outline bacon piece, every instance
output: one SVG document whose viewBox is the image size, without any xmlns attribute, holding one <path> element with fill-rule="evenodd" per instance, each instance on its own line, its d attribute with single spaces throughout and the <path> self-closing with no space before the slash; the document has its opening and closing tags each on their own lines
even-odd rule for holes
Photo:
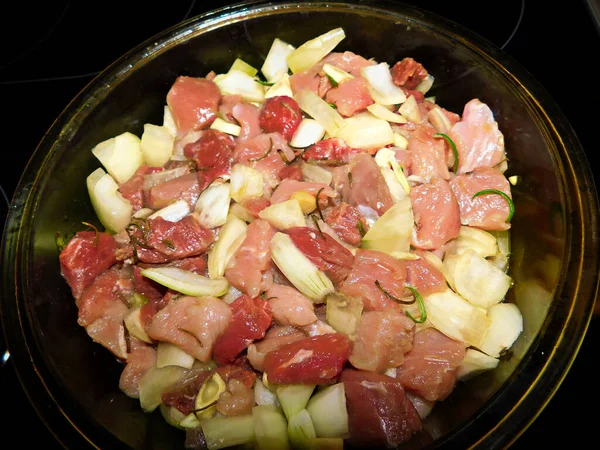
<svg viewBox="0 0 600 450">
<path fill-rule="evenodd" d="M 406 267 L 405 262 L 392 257 L 382 252 L 370 250 L 358 249 L 355 255 L 353 268 L 341 286 L 340 292 L 345 295 L 362 298 L 365 311 L 381 311 L 391 308 L 398 308 L 397 303 L 386 295 L 381 288 L 391 295 L 397 298 L 402 298 L 404 291 L 404 282 L 406 278 Z"/>
<path fill-rule="evenodd" d="M 343 202 L 341 202 L 329 211 L 325 218 L 325 222 L 331 227 L 342 240 L 351 245 L 355 246 L 359 246 L 362 238 L 361 227 L 365 234 L 369 229 L 369 225 L 363 214 L 355 207 Z"/>
<path fill-rule="evenodd" d="M 165 307 L 155 314 L 150 325 L 147 330 L 148 334 L 153 340 L 170 342 L 201 361 L 206 362 L 211 359 L 212 351 L 216 341 L 223 333 L 232 318 L 232 310 L 223 300 L 209 296 L 199 297 L 183 296 L 174 301 L 170 302 Z"/>
<path fill-rule="evenodd" d="M 453 125 L 448 134 L 457 147 L 459 158 L 457 174 L 462 174 L 470 172 L 480 166 L 492 167 L 506 158 L 504 143 L 504 137 L 495 120 L 493 113 L 489 107 L 478 99 L 472 99 L 464 107 L 461 121 Z"/>
<path fill-rule="evenodd" d="M 178 76 L 167 94 L 167 103 L 171 111 L 177 127 L 178 136 L 181 137 L 185 135 L 190 131 L 203 129 L 209 126 L 213 122 L 217 115 L 221 94 L 217 85 L 212 81 L 208 79 L 184 76 Z"/>
<path fill-rule="evenodd" d="M 59 258 L 61 274 L 71 289 L 72 294 L 75 299 L 79 298 L 84 290 L 102 273 L 118 261 L 115 253 L 117 249 L 117 245 L 113 236 L 107 233 L 101 232 L 97 233 L 92 231 L 80 231 L 72 238 L 60 253 Z"/>
<path fill-rule="evenodd" d="M 391 68 L 392 81 L 398 86 L 411 90 L 415 89 L 428 75 L 427 71 L 423 66 L 423 65 L 417 62 L 412 57 L 405 57 Z"/>
<path fill-rule="evenodd" d="M 485 189 L 494 189 L 504 193 L 512 199 L 510 185 L 503 173 L 496 169 L 488 167 L 481 167 L 468 174 L 459 175 L 450 182 L 450 186 L 457 200 L 460 210 L 460 220 L 463 225 L 467 225 L 487 230 L 506 230 L 510 228 L 510 223 L 505 222 L 509 214 L 509 205 L 505 198 L 496 194 L 482 195 L 472 198 L 474 194 Z"/>
<path fill-rule="evenodd" d="M 410 198 L 413 209 L 415 226 L 413 232 L 411 243 L 415 248 L 426 250 L 437 250 L 447 242 L 457 237 L 460 230 L 460 210 L 455 196 L 448 182 L 438 177 L 433 177 L 429 183 L 419 185 L 411 189 Z"/>
<path fill-rule="evenodd" d="M 382 372 L 387 369 L 397 367 L 404 362 L 404 355 L 412 348 L 415 331 L 415 323 L 398 308 L 382 311 L 366 311 L 362 315 L 349 359 L 350 363 L 358 369 L 374 372 Z"/>
<path fill-rule="evenodd" d="M 231 285 L 253 298 L 270 288 L 272 280 L 268 275 L 268 270 L 271 264 L 269 244 L 276 231 L 267 221 L 261 219 L 257 219 L 250 223 L 247 229 L 246 237 L 231 259 L 225 272 L 225 276 Z"/>
<path fill-rule="evenodd" d="M 411 351 L 406 354 L 404 362 L 397 370 L 396 378 L 400 381 L 405 388 L 430 401 L 444 400 L 454 388 L 456 381 L 456 374 L 458 366 L 462 363 L 466 352 L 465 344 L 447 337 L 435 328 L 427 328 L 416 333 Z"/>
</svg>

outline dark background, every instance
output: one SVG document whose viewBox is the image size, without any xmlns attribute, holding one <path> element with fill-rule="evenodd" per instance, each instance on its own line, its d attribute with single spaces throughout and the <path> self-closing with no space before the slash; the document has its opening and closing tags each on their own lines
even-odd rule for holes
<svg viewBox="0 0 600 450">
<path fill-rule="evenodd" d="M 0 96 L 3 113 L 1 132 L 4 160 L 0 168 L 0 218 L 3 222 L 10 199 L 29 157 L 55 118 L 69 102 L 100 71 L 128 50 L 166 28 L 194 15 L 234 2 L 202 0 L 153 3 L 141 1 L 70 2 L 66 1 L 5 3 L 0 21 Z M 572 0 L 567 3 L 525 0 L 408 1 L 404 2 L 442 15 L 474 31 L 503 49 L 531 72 L 550 93 L 569 120 L 592 162 L 598 147 L 598 83 L 600 72 L 596 66 L 600 51 L 599 0 Z M 600 399 L 596 377 L 596 347 L 600 340 L 600 315 L 592 320 L 578 357 L 559 390 L 538 418 L 511 448 L 522 449 L 552 445 L 587 445 L 597 426 L 597 403 Z M 10 360 L 0 368 L 0 394 L 4 411 L 0 429 L 5 431 L 2 440 L 13 437 L 12 430 L 21 430 L 16 438 L 25 442 L 29 447 L 60 448 L 35 413 L 22 389 Z"/>
</svg>

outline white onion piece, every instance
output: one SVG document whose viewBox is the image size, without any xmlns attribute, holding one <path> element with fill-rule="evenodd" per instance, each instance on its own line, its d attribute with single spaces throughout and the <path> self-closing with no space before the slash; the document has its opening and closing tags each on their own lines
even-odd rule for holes
<svg viewBox="0 0 600 450">
<path fill-rule="evenodd" d="M 333 50 L 345 37 L 345 31 L 341 28 L 336 28 L 325 33 L 302 44 L 287 56 L 287 62 L 292 73 L 297 73 L 302 72 L 308 69 L 318 62 Z"/>
<path fill-rule="evenodd" d="M 329 135 L 334 135 L 340 127 L 344 126 L 345 122 L 343 117 L 326 102 L 313 91 L 305 89 L 297 92 L 294 98 L 302 110 L 311 117 L 322 125 Z"/>
<path fill-rule="evenodd" d="M 369 90 L 374 101 L 382 105 L 396 105 L 406 101 L 406 96 L 403 90 L 393 83 L 388 63 L 382 62 L 382 63 L 361 68 L 361 74 L 367 81 L 369 85 Z"/>
<path fill-rule="evenodd" d="M 383 147 L 394 142 L 394 134 L 389 122 L 376 117 L 369 112 L 362 112 L 345 119 L 342 127 L 332 133 L 337 137 L 345 141 L 350 147 L 362 149 L 370 149 Z"/>
<path fill-rule="evenodd" d="M 523 318 L 519 309 L 515 304 L 509 303 L 500 303 L 490 307 L 487 312 L 487 316 L 490 322 L 489 330 L 483 341 L 478 345 L 473 345 L 483 352 L 492 357 L 499 357 L 502 352 L 510 348 L 519 336 L 523 330 Z"/>
<path fill-rule="evenodd" d="M 277 82 L 287 75 L 289 69 L 287 61 L 288 55 L 294 51 L 295 47 L 284 41 L 278 38 L 275 38 L 272 44 L 261 68 L 261 71 L 265 77 L 269 82 Z"/>
<path fill-rule="evenodd" d="M 291 147 L 298 148 L 305 148 L 310 146 L 321 140 L 325 134 L 325 128 L 316 120 L 308 118 L 304 118 L 300 123 L 289 143 Z"/>
<path fill-rule="evenodd" d="M 147 219 L 154 219 L 158 217 L 162 217 L 165 220 L 172 222 L 177 222 L 185 217 L 190 214 L 191 210 L 188 204 L 185 200 L 179 200 L 149 215 Z"/>
</svg>

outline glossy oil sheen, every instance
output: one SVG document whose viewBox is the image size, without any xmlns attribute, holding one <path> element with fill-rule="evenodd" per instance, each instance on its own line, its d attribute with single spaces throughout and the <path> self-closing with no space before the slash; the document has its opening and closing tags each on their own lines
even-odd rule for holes
<svg viewBox="0 0 600 450">
<path fill-rule="evenodd" d="M 344 27 L 347 37 L 335 51 L 347 50 L 391 64 L 408 55 L 418 60 L 436 77 L 431 93 L 442 107 L 461 114 L 465 103 L 476 96 L 491 107 L 503 133 L 509 158 L 509 175 L 520 175 L 523 181 L 512 189 L 516 211 L 512 224 L 512 262 L 509 273 L 516 282 L 507 299 L 520 307 L 526 327 L 510 353 L 505 356 L 497 369 L 460 385 L 448 399 L 435 406 L 424 430 L 404 448 L 503 448 L 510 444 L 540 412 L 562 381 L 576 354 L 587 329 L 598 288 L 598 201 L 590 170 L 576 136 L 551 98 L 524 69 L 487 41 L 442 18 L 408 7 L 374 1 L 365 6 L 332 2 L 276 4 L 253 2 L 196 17 L 147 41 L 114 63 L 81 92 L 59 117 L 37 148 L 18 186 L 8 220 L 3 243 L 2 319 L 9 348 L 24 386 L 42 418 L 68 448 L 183 449 L 184 434 L 165 423 L 158 410 L 150 416 L 142 412 L 137 401 L 124 396 L 117 387 L 122 366 L 103 348 L 92 341 L 77 323 L 77 310 L 68 287 L 61 276 L 54 234 L 71 235 L 82 228 L 81 221 L 93 222 L 95 216 L 84 185 L 87 175 L 100 166 L 89 150 L 97 143 L 126 131 L 141 135 L 145 123 L 160 124 L 167 92 L 178 75 L 204 76 L 210 71 L 225 72 L 237 56 L 259 68 L 275 36 L 296 45 L 333 28 Z"/>
</svg>

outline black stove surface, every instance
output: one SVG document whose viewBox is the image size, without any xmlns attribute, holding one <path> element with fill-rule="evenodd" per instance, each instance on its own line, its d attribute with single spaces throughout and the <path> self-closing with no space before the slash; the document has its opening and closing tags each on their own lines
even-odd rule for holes
<svg viewBox="0 0 600 450">
<path fill-rule="evenodd" d="M 0 166 L 0 224 L 4 219 L 10 199 L 31 154 L 56 117 L 93 77 L 125 52 L 159 32 L 183 20 L 214 8 L 234 3 L 222 0 L 178 1 L 156 7 L 152 2 L 136 1 L 72 2 L 65 0 L 32 4 L 25 2 L 11 2 L 3 7 L 3 20 L 13 25 L 0 27 L 3 44 L 0 61 L 0 97 L 3 101 L 3 130 L 5 163 Z M 552 95 L 569 120 L 590 159 L 596 147 L 594 103 L 600 100 L 595 86 L 600 74 L 594 63 L 600 53 L 600 2 L 596 0 L 572 0 L 568 2 L 545 2 L 534 0 L 460 0 L 451 2 L 427 0 L 407 0 L 403 2 L 437 13 L 465 26 L 502 48 L 524 66 Z M 595 343 L 600 340 L 600 317 L 594 318 L 577 359 L 558 392 L 538 418 L 511 448 L 524 449 L 552 444 L 585 444 L 596 424 L 593 416 L 581 411 L 586 404 L 593 409 L 600 397 L 594 381 Z M 9 430 L 27 430 L 16 439 L 24 439 L 29 446 L 43 446 L 47 449 L 61 448 L 32 409 L 9 359 L 5 364 L 0 361 L 0 394 L 8 414 L 3 414 L 2 425 L 7 440 Z"/>
</svg>

